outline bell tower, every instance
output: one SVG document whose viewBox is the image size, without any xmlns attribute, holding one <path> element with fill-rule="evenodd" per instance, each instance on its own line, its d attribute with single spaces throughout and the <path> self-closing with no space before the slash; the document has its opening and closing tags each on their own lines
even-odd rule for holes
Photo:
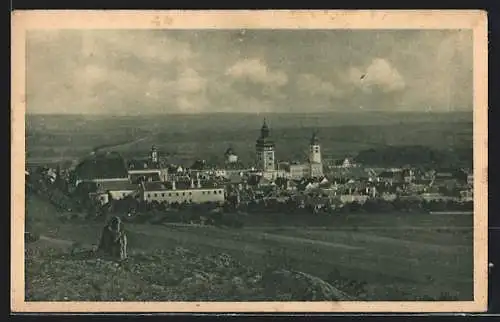
<svg viewBox="0 0 500 322">
<path fill-rule="evenodd" d="M 309 154 L 310 176 L 314 178 L 315 177 L 322 177 L 323 175 L 323 167 L 321 155 L 321 150 L 318 138 L 316 132 L 314 132 L 312 136 L 310 141 Z"/>
<path fill-rule="evenodd" d="M 151 163 L 156 164 L 158 163 L 158 153 L 157 149 L 155 145 L 153 145 L 150 152 L 150 159 Z"/>
<path fill-rule="evenodd" d="M 309 162 L 312 163 L 322 163 L 321 155 L 321 151 L 319 141 L 317 137 L 317 133 L 315 131 L 312 136 L 310 141 L 309 154 Z"/>
<path fill-rule="evenodd" d="M 275 170 L 275 147 L 274 143 L 270 138 L 270 131 L 265 119 L 261 128 L 260 135 L 256 142 L 256 165 L 259 170 L 266 172 Z"/>
</svg>

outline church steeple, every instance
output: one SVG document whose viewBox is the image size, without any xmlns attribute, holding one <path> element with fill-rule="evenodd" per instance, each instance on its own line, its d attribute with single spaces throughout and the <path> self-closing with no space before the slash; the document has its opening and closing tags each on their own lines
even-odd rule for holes
<svg viewBox="0 0 500 322">
<path fill-rule="evenodd" d="M 264 118 L 262 127 L 261 128 L 261 138 L 268 138 L 269 136 L 270 131 L 267 124 L 266 119 Z"/>
<path fill-rule="evenodd" d="M 265 119 L 264 118 L 263 124 L 261 128 L 260 135 L 256 142 L 256 153 L 257 165 L 258 169 L 262 170 L 265 172 L 270 171 L 275 169 L 274 143 L 270 137 L 270 133 L 269 128 Z"/>
<path fill-rule="evenodd" d="M 311 138 L 310 143 L 310 145 L 319 145 L 319 140 L 317 136 L 317 131 L 314 131 Z"/>
<path fill-rule="evenodd" d="M 152 162 L 154 164 L 158 163 L 158 153 L 157 149 L 155 145 L 153 145 L 151 149 L 149 157 L 151 163 Z"/>
</svg>

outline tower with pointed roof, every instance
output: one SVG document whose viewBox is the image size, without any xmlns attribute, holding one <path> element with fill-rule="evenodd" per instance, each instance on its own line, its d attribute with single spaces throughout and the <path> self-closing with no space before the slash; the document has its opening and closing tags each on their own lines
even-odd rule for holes
<svg viewBox="0 0 500 322">
<path fill-rule="evenodd" d="M 157 164 L 159 160 L 158 159 L 158 153 L 157 149 L 155 145 L 153 145 L 150 152 L 149 158 L 151 163 L 153 164 Z"/>
<path fill-rule="evenodd" d="M 309 162 L 312 163 L 322 163 L 320 146 L 318 138 L 316 132 L 313 132 L 310 142 L 309 153 Z"/>
<path fill-rule="evenodd" d="M 315 133 L 314 131 L 310 141 L 309 154 L 310 176 L 313 177 L 319 177 L 323 176 L 323 167 L 322 163 L 321 150 L 316 131 Z"/>
<path fill-rule="evenodd" d="M 269 172 L 275 170 L 275 147 L 274 143 L 270 137 L 270 132 L 269 128 L 265 119 L 261 128 L 260 135 L 256 142 L 256 165 L 258 169 L 264 172 Z"/>
</svg>

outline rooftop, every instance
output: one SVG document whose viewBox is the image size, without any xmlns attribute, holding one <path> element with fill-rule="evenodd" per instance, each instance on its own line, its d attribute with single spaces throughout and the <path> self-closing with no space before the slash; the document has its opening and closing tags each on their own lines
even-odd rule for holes
<svg viewBox="0 0 500 322">
<path fill-rule="evenodd" d="M 135 159 L 131 160 L 128 160 L 127 165 L 129 170 L 144 170 L 149 169 L 147 170 L 153 169 L 157 169 L 159 168 L 157 164 L 153 164 L 150 160 L 146 159 Z"/>
<path fill-rule="evenodd" d="M 149 174 L 130 174 L 130 181 L 135 182 L 141 178 L 142 177 L 147 178 L 145 179 L 152 178 L 153 181 L 160 181 L 160 175 L 157 173 L 153 173 Z"/>
<path fill-rule="evenodd" d="M 134 184 L 127 182 L 103 182 L 98 184 L 97 185 L 97 190 L 102 192 L 109 191 L 133 191 L 138 190 L 139 186 L 138 184 Z"/>
<path fill-rule="evenodd" d="M 237 161 L 239 162 L 229 163 L 225 164 L 224 166 L 225 170 L 245 170 L 249 168 L 243 164 L 244 163 Z"/>
<path fill-rule="evenodd" d="M 317 132 L 313 132 L 310 142 L 311 145 L 315 145 L 319 144 L 319 140 L 317 136 Z"/>
<path fill-rule="evenodd" d="M 86 180 L 97 179 L 123 178 L 127 178 L 128 174 L 124 159 L 120 156 L 116 154 L 110 155 L 96 155 L 84 160 L 76 166 L 75 173 L 78 178 Z"/>
<path fill-rule="evenodd" d="M 175 181 L 176 190 L 190 190 L 203 189 L 218 188 L 222 188 L 223 186 L 222 184 L 218 184 L 214 181 L 201 181 L 201 186 L 199 189 L 197 186 L 197 182 L 198 181 L 194 180 L 194 188 L 191 187 L 191 181 Z M 146 191 L 158 191 L 173 190 L 173 182 L 147 182 L 144 186 Z"/>
</svg>

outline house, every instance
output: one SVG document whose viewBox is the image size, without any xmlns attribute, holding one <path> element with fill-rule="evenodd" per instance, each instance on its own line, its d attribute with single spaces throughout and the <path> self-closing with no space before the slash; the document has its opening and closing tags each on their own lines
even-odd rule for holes
<svg viewBox="0 0 500 322">
<path fill-rule="evenodd" d="M 380 182 L 387 183 L 390 185 L 396 184 L 404 182 L 404 178 L 403 173 L 401 170 L 397 169 L 389 169 L 391 170 L 386 170 L 381 172 L 377 177 L 377 181 Z"/>
<path fill-rule="evenodd" d="M 460 191 L 460 197 L 461 201 L 472 201 L 474 200 L 473 195 L 473 190 L 464 190 Z"/>
<path fill-rule="evenodd" d="M 162 181 L 163 177 L 161 173 L 155 172 L 148 172 L 134 173 L 129 171 L 129 181 L 136 184 L 139 183 L 143 181 L 147 182 L 151 182 Z"/>
<path fill-rule="evenodd" d="M 417 193 L 428 192 L 429 190 L 430 185 L 432 181 L 428 179 L 416 179 L 406 185 L 406 190 L 411 193 Z"/>
<path fill-rule="evenodd" d="M 111 197 L 113 200 L 117 200 L 125 198 L 128 196 L 133 196 L 135 197 L 140 189 L 140 185 L 126 182 L 119 182 L 103 182 L 95 183 L 95 190 L 89 193 L 89 196 L 96 198 L 100 201 L 101 204 L 105 204 L 109 202 Z"/>
<path fill-rule="evenodd" d="M 467 183 L 469 186 L 473 186 L 474 184 L 474 176 L 471 172 L 471 174 L 468 174 L 467 179 Z"/>
<path fill-rule="evenodd" d="M 356 202 L 361 204 L 365 203 L 368 198 L 369 197 L 365 195 L 353 194 L 340 194 L 342 195 L 337 195 L 332 198 L 335 199 L 341 203 L 343 204 Z"/>
<path fill-rule="evenodd" d="M 414 170 L 410 168 L 405 168 L 402 170 L 402 174 L 403 180 L 405 183 L 410 183 L 416 179 Z"/>
<path fill-rule="evenodd" d="M 439 169 L 434 172 L 433 178 L 433 183 L 436 185 L 456 185 L 467 184 L 468 176 L 466 172 L 462 170 L 452 169 Z"/>
<path fill-rule="evenodd" d="M 225 162 L 228 164 L 233 164 L 238 162 L 238 157 L 235 153 L 232 148 L 228 148 L 225 153 L 224 155 L 225 157 Z"/>
<path fill-rule="evenodd" d="M 344 159 L 336 160 L 334 161 L 333 166 L 333 167 L 338 168 L 350 168 L 355 167 L 357 166 L 353 158 L 345 158 Z"/>
</svg>

